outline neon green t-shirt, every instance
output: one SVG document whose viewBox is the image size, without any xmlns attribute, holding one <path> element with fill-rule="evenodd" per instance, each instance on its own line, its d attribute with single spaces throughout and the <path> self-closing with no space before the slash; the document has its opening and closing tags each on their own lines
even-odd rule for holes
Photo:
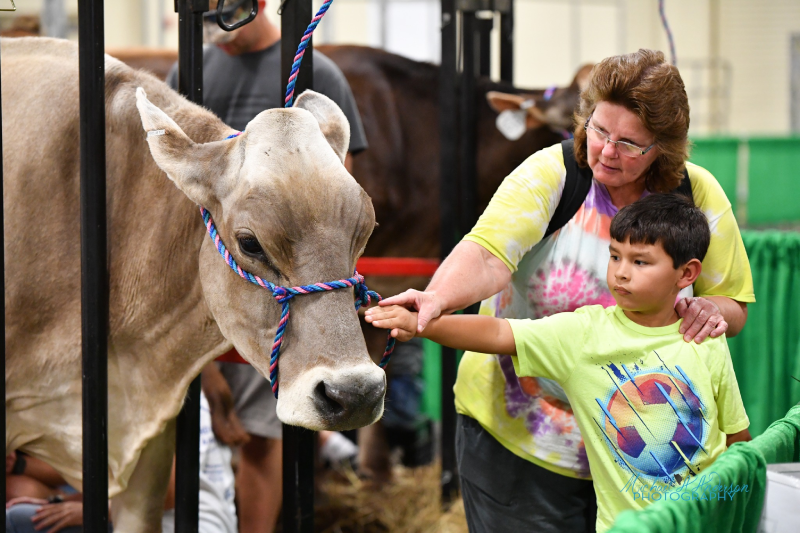
<svg viewBox="0 0 800 533">
<path fill-rule="evenodd" d="M 618 512 L 629 509 L 639 509 L 662 498 L 680 499 L 683 493 L 701 499 L 713 474 L 713 460 L 726 449 L 726 436 L 746 429 L 750 425 L 742 401 L 725 338 L 707 339 L 699 345 L 684 342 L 679 331 L 681 321 L 665 327 L 650 328 L 639 325 L 627 318 L 620 308 L 595 305 L 537 320 L 510 320 L 517 350 L 514 366 L 518 375 L 544 377 L 558 382 L 566 393 L 584 440 L 598 502 L 597 532 L 609 530 Z M 705 497 L 717 497 L 706 490 Z"/>
<path fill-rule="evenodd" d="M 579 212 L 560 230 L 542 241 L 546 228 L 559 201 L 566 174 L 561 145 L 557 144 L 533 154 L 504 180 L 476 225 L 465 239 L 481 245 L 503 261 L 513 273 L 511 283 L 502 291 L 482 303 L 479 313 L 504 318 L 540 318 L 590 305 L 610 306 L 616 304 L 606 285 L 610 221 L 617 211 L 603 185 L 594 181 Z M 590 478 L 589 467 L 581 435 L 566 396 L 559 384 L 549 379 L 516 376 L 510 356 L 467 352 L 460 362 L 455 390 L 457 412 L 475 419 L 505 447 L 520 457 L 557 473 L 578 478 Z M 707 216 L 711 230 L 711 240 L 699 279 L 680 296 L 726 296 L 741 302 L 755 302 L 750 266 L 737 224 L 726 196 L 713 176 L 703 168 L 687 163 L 694 201 Z"/>
</svg>

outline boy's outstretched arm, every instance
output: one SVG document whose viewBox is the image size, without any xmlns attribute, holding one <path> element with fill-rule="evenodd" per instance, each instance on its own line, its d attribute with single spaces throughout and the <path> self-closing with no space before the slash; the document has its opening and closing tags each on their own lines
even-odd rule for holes
<svg viewBox="0 0 800 533">
<path fill-rule="evenodd" d="M 366 321 L 379 328 L 391 330 L 391 335 L 401 341 L 407 341 L 417 335 L 449 347 L 482 353 L 516 355 L 516 348 L 511 327 L 506 320 L 482 315 L 446 315 L 432 320 L 421 334 L 417 333 L 417 314 L 399 306 L 375 307 L 366 311 L 365 317 Z"/>
</svg>

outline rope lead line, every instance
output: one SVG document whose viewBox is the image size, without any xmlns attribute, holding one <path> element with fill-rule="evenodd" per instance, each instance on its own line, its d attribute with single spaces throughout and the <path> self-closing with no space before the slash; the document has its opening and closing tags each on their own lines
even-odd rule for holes
<svg viewBox="0 0 800 533">
<path fill-rule="evenodd" d="M 665 9 L 664 0 L 659 0 L 659 13 L 661 20 L 663 26 L 668 40 L 671 56 L 671 63 L 674 67 L 677 61 L 675 45 L 673 36 L 665 13 Z"/>
<path fill-rule="evenodd" d="M 313 33 L 322 18 L 329 8 L 333 0 L 326 0 L 312 20 L 304 34 L 299 45 L 295 56 L 287 86 L 285 98 L 285 107 L 288 108 L 292 107 L 294 99 L 294 90 L 298 73 L 306 49 Z"/>
<path fill-rule="evenodd" d="M 208 233 L 219 253 L 234 272 L 244 279 L 250 282 L 270 291 L 277 302 L 281 304 L 281 315 L 271 353 L 270 360 L 270 380 L 274 396 L 278 398 L 278 361 L 284 333 L 290 316 L 289 301 L 297 295 L 308 294 L 352 287 L 355 292 L 355 309 L 369 305 L 372 299 L 379 301 L 383 298 L 375 292 L 368 289 L 362 276 L 355 270 L 353 277 L 322 283 L 292 287 L 284 287 L 276 285 L 244 270 L 239 266 L 224 244 L 210 214 L 204 207 L 199 206 Z M 396 341 L 390 334 L 379 367 L 385 368 L 391 357 Z"/>
</svg>

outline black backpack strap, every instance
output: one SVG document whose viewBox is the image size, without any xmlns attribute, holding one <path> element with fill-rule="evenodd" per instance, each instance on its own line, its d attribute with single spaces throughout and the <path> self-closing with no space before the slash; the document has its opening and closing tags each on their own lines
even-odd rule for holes
<svg viewBox="0 0 800 533">
<path fill-rule="evenodd" d="M 579 167 L 575 159 L 573 147 L 574 139 L 569 139 L 561 142 L 566 172 L 566 178 L 560 201 L 554 212 L 543 238 L 546 238 L 564 226 L 577 213 L 584 201 L 591 187 L 593 176 L 591 169 Z"/>
<path fill-rule="evenodd" d="M 693 201 L 693 194 L 691 184 L 688 173 L 688 171 L 685 167 L 684 172 L 684 176 L 682 181 L 680 185 L 671 192 L 678 194 L 681 194 L 687 197 Z"/>
</svg>

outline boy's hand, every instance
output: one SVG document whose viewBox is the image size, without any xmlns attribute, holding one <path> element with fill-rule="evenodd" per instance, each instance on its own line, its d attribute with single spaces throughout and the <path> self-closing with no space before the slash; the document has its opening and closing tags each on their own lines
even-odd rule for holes
<svg viewBox="0 0 800 533">
<path fill-rule="evenodd" d="M 367 310 L 365 314 L 365 320 L 369 323 L 378 328 L 391 330 L 391 336 L 403 342 L 405 342 L 415 337 L 417 330 L 417 313 L 410 311 L 403 307 L 394 305 L 396 306 L 378 307 L 374 307 Z"/>
</svg>

